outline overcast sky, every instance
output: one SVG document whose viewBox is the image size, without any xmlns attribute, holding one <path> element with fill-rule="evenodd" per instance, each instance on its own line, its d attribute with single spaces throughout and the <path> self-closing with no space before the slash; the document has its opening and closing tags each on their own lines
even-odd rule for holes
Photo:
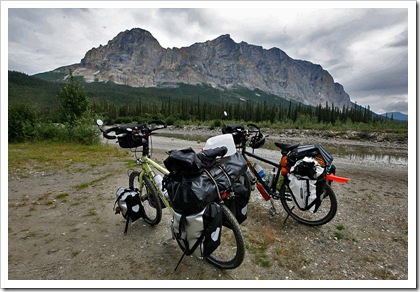
<svg viewBox="0 0 420 292">
<path fill-rule="evenodd" d="M 135 8 L 116 8 L 115 2 L 95 2 L 108 4 L 106 9 L 100 9 L 104 5 L 86 9 L 80 9 L 82 2 L 69 8 L 39 9 L 35 4 L 30 8 L 19 3 L 19 8 L 9 8 L 7 12 L 8 20 L 8 69 L 23 72 L 30 75 L 51 70 L 61 66 L 78 63 L 91 48 L 105 45 L 121 31 L 138 27 L 150 31 L 163 48 L 184 47 L 196 43 L 214 39 L 223 34 L 229 34 L 234 41 L 238 43 L 242 41 L 268 49 L 275 47 L 279 48 L 295 59 L 302 59 L 320 65 L 330 73 L 336 82 L 342 84 L 352 101 L 364 106 L 369 106 L 377 113 L 396 111 L 407 113 L 408 103 L 408 63 L 409 49 L 408 45 L 409 15 L 415 19 L 415 5 L 399 5 L 384 9 L 381 1 L 373 2 L 373 8 L 340 8 L 318 5 L 295 4 L 296 9 L 280 1 L 262 3 L 257 7 L 246 7 L 257 2 L 237 2 L 224 8 L 220 7 L 222 2 L 215 2 L 207 8 L 188 8 L 193 6 L 179 5 L 187 8 L 178 8 L 171 2 L 172 8 L 141 8 L 149 6 L 136 3 Z M 410 42 L 415 45 L 415 39 L 410 36 Z M 161 7 L 165 3 L 156 1 Z M 384 2 L 388 6 L 395 2 Z M 331 6 L 336 2 L 326 2 Z M 117 7 L 124 7 L 123 3 Z"/>
</svg>

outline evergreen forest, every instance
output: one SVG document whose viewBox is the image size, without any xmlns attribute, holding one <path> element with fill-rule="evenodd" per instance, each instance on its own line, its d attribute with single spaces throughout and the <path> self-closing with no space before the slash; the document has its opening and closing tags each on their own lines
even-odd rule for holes
<svg viewBox="0 0 420 292">
<path fill-rule="evenodd" d="M 355 104 L 350 107 L 339 108 L 332 104 L 314 107 L 305 105 L 257 90 L 251 90 L 240 88 L 233 90 L 224 90 L 213 88 L 207 85 L 190 85 L 182 84 L 158 88 L 135 88 L 123 85 L 96 82 L 88 83 L 79 78 L 71 76 L 71 80 L 64 82 L 51 81 L 35 76 L 30 76 L 19 72 L 9 71 L 8 81 L 9 121 L 15 119 L 10 114 L 11 109 L 29 112 L 36 116 L 37 121 L 56 123 L 63 123 L 63 98 L 58 98 L 64 87 L 73 84 L 78 92 L 82 92 L 88 102 L 86 106 L 92 119 L 101 118 L 108 124 L 135 123 L 148 122 L 152 120 L 160 120 L 165 122 L 169 125 L 180 125 L 191 124 L 217 126 L 223 117 L 223 111 L 227 112 L 231 121 L 247 123 L 248 122 L 258 123 L 261 127 L 279 128 L 357 130 L 374 130 L 393 131 L 407 133 L 407 122 L 395 121 L 391 118 L 384 118 L 372 112 L 369 107 L 365 107 Z"/>
</svg>

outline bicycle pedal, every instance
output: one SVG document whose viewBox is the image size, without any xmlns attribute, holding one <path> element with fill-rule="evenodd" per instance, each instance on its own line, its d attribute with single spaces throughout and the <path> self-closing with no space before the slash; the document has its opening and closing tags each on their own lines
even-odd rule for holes
<svg viewBox="0 0 420 292">
<path fill-rule="evenodd" d="M 276 214 L 276 210 L 274 208 L 270 208 L 269 213 L 271 216 L 275 216 Z"/>
</svg>

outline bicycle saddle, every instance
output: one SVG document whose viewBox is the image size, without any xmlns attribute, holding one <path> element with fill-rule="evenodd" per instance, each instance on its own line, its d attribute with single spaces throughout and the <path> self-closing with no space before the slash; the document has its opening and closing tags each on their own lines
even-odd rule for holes
<svg viewBox="0 0 420 292">
<path fill-rule="evenodd" d="M 278 142 L 275 142 L 275 145 L 281 149 L 281 150 L 290 151 L 296 148 L 300 145 L 299 143 L 289 144 L 282 143 Z"/>
</svg>

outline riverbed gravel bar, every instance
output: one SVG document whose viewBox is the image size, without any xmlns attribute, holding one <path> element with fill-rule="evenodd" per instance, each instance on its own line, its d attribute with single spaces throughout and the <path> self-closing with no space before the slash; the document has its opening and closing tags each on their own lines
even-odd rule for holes
<svg viewBox="0 0 420 292">
<path fill-rule="evenodd" d="M 125 221 L 121 215 L 114 214 L 113 208 L 116 188 L 128 185 L 126 161 L 132 158 L 132 153 L 127 152 L 126 158 L 95 167 L 81 163 L 73 167 L 51 172 L 47 171 L 37 172 L 35 164 L 32 172 L 23 174 L 9 168 L 8 191 L 8 286 L 17 287 L 28 285 L 24 280 L 159 280 L 155 281 L 99 281 L 94 283 L 81 281 L 30 281 L 30 287 L 155 288 L 183 287 L 274 288 L 300 287 L 311 288 L 398 288 L 415 286 L 415 216 L 415 192 L 409 193 L 408 162 L 392 164 L 382 161 L 365 163 L 357 159 L 335 156 L 334 162 L 337 168 L 337 175 L 351 178 L 347 184 L 332 184 L 338 200 L 338 214 L 329 224 L 317 227 L 308 227 L 289 218 L 284 224 L 286 213 L 276 201 L 277 215 L 271 216 L 268 211 L 270 206 L 256 190 L 252 193 L 248 211 L 248 219 L 241 225 L 246 245 L 245 261 L 235 270 L 220 270 L 205 261 L 190 257 L 184 259 L 176 271 L 173 270 L 182 254 L 175 241 L 164 242 L 171 238 L 169 212 L 164 209 L 161 223 L 153 227 L 140 220 L 130 226 L 127 235 L 123 234 Z M 166 133 L 203 134 L 203 138 L 188 140 L 157 135 L 153 137 L 153 159 L 161 163 L 166 157 L 166 151 L 190 146 L 197 150 L 204 146 L 205 137 L 218 134 L 217 130 L 203 133 L 203 129 L 166 129 Z M 268 139 L 280 139 L 285 142 L 328 143 L 332 145 L 355 144 L 387 148 L 395 154 L 408 155 L 407 144 L 396 142 L 360 141 L 341 138 L 325 138 L 307 134 L 290 136 L 273 132 Z M 280 151 L 259 149 L 259 155 L 275 161 L 280 159 Z M 187 280 L 251 280 L 255 281 L 215 281 L 209 284 Z M 160 280 L 186 280 L 168 282 Z M 270 280 L 266 282 L 259 282 L 254 280 Z"/>
</svg>

